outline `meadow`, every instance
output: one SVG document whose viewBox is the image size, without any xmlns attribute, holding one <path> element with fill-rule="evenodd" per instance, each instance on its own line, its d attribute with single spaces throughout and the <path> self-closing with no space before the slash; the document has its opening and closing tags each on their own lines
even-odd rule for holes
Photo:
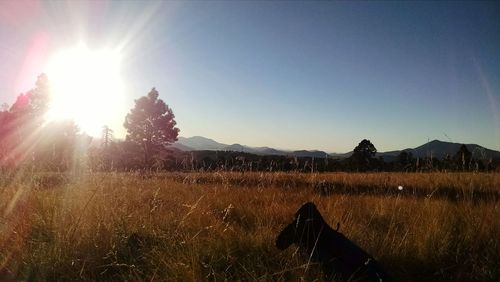
<svg viewBox="0 0 500 282">
<path fill-rule="evenodd" d="M 159 281 L 323 281 L 318 265 L 307 263 L 294 246 L 282 252 L 275 247 L 275 238 L 282 228 L 291 221 L 297 208 L 306 201 L 313 201 L 331 226 L 340 225 L 340 231 L 379 260 L 396 281 L 500 281 L 500 173 L 327 173 L 323 174 L 234 172 L 176 173 L 99 173 L 83 174 L 2 172 L 0 179 L 0 280 L 47 281 L 94 281 L 98 280 Z"/>
</svg>

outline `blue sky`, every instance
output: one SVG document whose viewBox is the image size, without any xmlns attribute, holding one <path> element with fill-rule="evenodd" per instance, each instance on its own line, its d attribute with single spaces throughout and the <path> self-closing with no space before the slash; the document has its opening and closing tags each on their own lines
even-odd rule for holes
<svg viewBox="0 0 500 282">
<path fill-rule="evenodd" d="M 193 2 L 154 2 L 120 1 L 116 2 L 42 2 L 21 6 L 8 2 L 0 3 L 0 62 L 0 102 L 11 103 L 18 93 L 30 89 L 48 56 L 40 55 L 32 65 L 26 63 L 29 46 L 41 33 L 45 55 L 84 41 L 91 48 L 119 46 L 123 54 L 122 70 L 127 107 L 121 110 L 126 114 L 135 100 L 155 86 L 164 100 L 173 108 L 182 136 L 202 135 L 224 143 L 233 143 L 289 149 L 319 149 L 331 152 L 347 152 L 365 138 L 370 139 L 380 151 L 414 147 L 434 139 L 457 142 L 476 143 L 500 151 L 500 5 L 493 3 L 390 2 Z M 120 135 L 123 116 L 116 121 L 115 131 Z"/>
</svg>

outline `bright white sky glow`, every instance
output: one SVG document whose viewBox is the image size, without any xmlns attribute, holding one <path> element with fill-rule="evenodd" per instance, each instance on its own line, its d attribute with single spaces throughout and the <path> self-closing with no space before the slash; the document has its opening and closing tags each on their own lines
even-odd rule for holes
<svg viewBox="0 0 500 282">
<path fill-rule="evenodd" d="M 90 50 L 83 46 L 61 50 L 49 61 L 46 72 L 50 79 L 52 92 L 51 103 L 51 108 L 48 115 L 48 120 L 65 119 L 73 119 L 78 125 L 82 131 L 94 136 L 99 136 L 102 126 L 107 125 L 111 126 L 121 122 L 124 116 L 122 112 L 124 100 L 124 84 L 120 75 L 120 53 L 110 50 Z"/>
</svg>

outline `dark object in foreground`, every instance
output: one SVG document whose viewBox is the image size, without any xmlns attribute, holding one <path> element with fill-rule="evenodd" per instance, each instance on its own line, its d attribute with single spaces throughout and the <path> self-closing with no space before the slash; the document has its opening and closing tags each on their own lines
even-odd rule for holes
<svg viewBox="0 0 500 282">
<path fill-rule="evenodd" d="M 296 213 L 293 222 L 284 228 L 278 236 L 276 242 L 277 249 L 283 250 L 287 248 L 293 243 L 297 244 L 301 252 L 309 259 L 320 264 L 326 277 L 327 281 L 390 281 L 388 276 L 377 261 L 358 246 L 339 232 L 333 229 L 325 222 L 314 203 L 308 202 L 301 207 Z"/>
</svg>

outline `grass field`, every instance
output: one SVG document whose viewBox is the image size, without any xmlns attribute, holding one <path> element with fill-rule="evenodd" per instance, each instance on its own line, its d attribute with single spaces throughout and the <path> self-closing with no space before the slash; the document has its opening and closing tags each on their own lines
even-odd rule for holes
<svg viewBox="0 0 500 282">
<path fill-rule="evenodd" d="M 396 281 L 500 281 L 500 175 L 473 173 L 432 173 L 424 174 L 388 173 L 353 174 L 341 173 L 317 174 L 277 173 L 166 173 L 150 174 L 128 173 L 103 173 L 76 175 L 44 173 L 2 174 L 0 180 L 0 280 L 62 281 L 129 280 L 162 281 L 166 280 L 185 281 L 202 280 L 255 281 L 323 280 L 318 265 L 308 265 L 293 246 L 282 253 L 275 248 L 274 241 L 281 228 L 291 220 L 296 209 L 307 200 L 315 202 L 327 222 L 333 226 L 340 222 L 340 231 L 377 258 Z"/>
</svg>

